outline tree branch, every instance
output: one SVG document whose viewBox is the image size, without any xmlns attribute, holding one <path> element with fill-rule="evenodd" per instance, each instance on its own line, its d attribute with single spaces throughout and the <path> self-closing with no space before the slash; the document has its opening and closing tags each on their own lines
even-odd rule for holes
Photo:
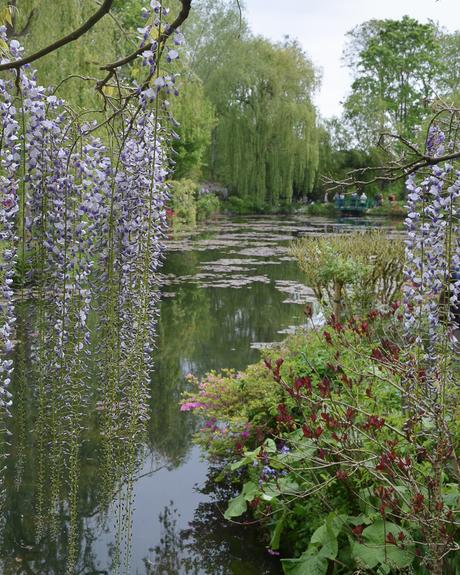
<svg viewBox="0 0 460 575">
<path fill-rule="evenodd" d="M 360 168 L 350 171 L 343 180 L 335 180 L 324 175 L 322 179 L 326 186 L 328 191 L 333 191 L 340 188 L 348 188 L 354 186 L 365 186 L 373 183 L 382 182 L 395 182 L 408 176 L 419 170 L 445 162 L 460 159 L 460 151 L 454 151 L 438 156 L 431 156 L 422 152 L 415 146 L 405 138 L 399 135 L 390 133 L 382 133 L 379 140 L 379 147 L 388 152 L 383 143 L 384 138 L 387 137 L 400 142 L 410 153 L 397 159 L 386 165 L 371 167 Z M 369 179 L 364 179 L 363 176 L 370 172 L 381 172 Z"/>
<path fill-rule="evenodd" d="M 0 71 L 9 70 L 18 70 L 23 66 L 31 63 L 57 50 L 65 45 L 78 39 L 92 28 L 100 20 L 109 12 L 113 4 L 114 0 L 104 0 L 104 1 L 100 8 L 80 27 L 69 34 L 31 55 L 19 60 L 12 62 L 0 64 Z"/>
<path fill-rule="evenodd" d="M 125 65 L 133 61 L 144 52 L 150 50 L 152 47 L 152 41 L 139 48 L 127 56 L 117 61 L 100 67 L 100 69 L 108 72 L 107 76 L 98 84 L 98 89 L 101 89 L 112 77 L 116 69 Z M 173 23 L 163 32 L 158 40 L 159 44 L 164 43 L 175 30 L 180 27 L 182 23 L 186 20 L 190 12 L 192 0 L 181 0 L 182 8 L 179 14 Z"/>
</svg>

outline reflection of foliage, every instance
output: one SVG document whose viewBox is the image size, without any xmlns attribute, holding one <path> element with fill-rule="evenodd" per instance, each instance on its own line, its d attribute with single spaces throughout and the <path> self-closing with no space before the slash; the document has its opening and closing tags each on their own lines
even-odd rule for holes
<svg viewBox="0 0 460 575">
<path fill-rule="evenodd" d="M 278 563 L 267 555 L 258 537 L 258 530 L 254 527 L 245 527 L 225 521 L 219 509 L 220 504 L 216 502 L 201 503 L 189 528 L 180 530 L 178 526 L 179 515 L 172 501 L 159 516 L 163 529 L 162 537 L 159 545 L 150 550 L 155 556 L 151 559 L 144 558 L 147 575 L 195 575 L 203 573 L 207 575 L 273 575 L 280 572 Z M 215 470 L 209 476 L 204 491 L 216 495 Z M 217 487 L 219 501 L 231 495 L 226 488 L 221 489 Z"/>
<path fill-rule="evenodd" d="M 186 359 L 193 356 L 193 350 L 200 338 L 201 330 L 206 330 L 207 320 L 210 316 L 204 291 L 196 288 L 188 290 L 180 290 L 174 299 L 163 302 L 158 328 L 159 342 L 152 388 L 152 409 L 162 417 L 152 417 L 149 425 L 148 436 L 151 449 L 167 460 L 172 467 L 180 465 L 189 449 L 191 435 L 193 431 L 193 419 L 180 413 L 178 406 L 181 394 L 187 384 L 183 376 L 192 368 L 191 363 Z M 169 345 L 180 332 L 180 346 Z"/>
<path fill-rule="evenodd" d="M 186 548 L 182 535 L 177 528 L 177 522 L 178 512 L 174 507 L 172 501 L 169 506 L 164 507 L 164 512 L 159 514 L 159 522 L 162 526 L 162 535 L 159 545 L 149 551 L 155 554 L 154 560 L 144 559 L 147 575 L 174 575 L 181 573 L 189 575 L 198 574 L 200 571 L 197 559 L 191 559 L 183 555 Z"/>
<path fill-rule="evenodd" d="M 14 398 L 14 410 L 10 425 L 11 435 L 10 455 L 8 460 L 5 480 L 6 502 L 0 557 L 11 557 L 1 566 L 5 575 L 16 574 L 20 565 L 24 573 L 42 573 L 41 566 L 45 565 L 47 574 L 61 575 L 65 573 L 68 556 L 69 539 L 73 536 L 74 553 L 78 558 L 76 572 L 98 573 L 93 545 L 96 538 L 92 527 L 88 526 L 85 520 L 105 511 L 109 502 L 100 480 L 101 474 L 101 438 L 98 428 L 98 420 L 93 409 L 85 414 L 84 424 L 85 430 L 79 450 L 77 513 L 70 516 L 69 503 L 72 481 L 57 464 L 49 447 L 57 426 L 63 426 L 66 418 L 54 421 L 48 408 L 44 410 L 39 406 L 47 392 L 36 385 L 29 385 L 29 378 L 36 375 L 31 366 L 31 354 L 36 352 L 28 346 L 37 320 L 37 307 L 28 302 L 17 305 L 19 341 L 15 349 L 15 363 L 18 367 L 13 374 L 11 388 Z M 59 478 L 59 499 L 51 501 L 49 485 L 53 476 Z M 118 473 L 110 487 L 111 499 L 119 489 L 125 475 Z M 123 452 L 119 451 L 114 465 L 119 470 L 124 468 Z M 96 377 L 89 380 L 89 394 L 95 394 L 98 382 Z M 124 531 L 127 525 L 120 525 L 120 530 Z"/>
<path fill-rule="evenodd" d="M 184 531 L 183 535 L 193 553 L 201 558 L 202 568 L 207 575 L 214 575 L 218 573 L 237 575 L 274 575 L 281 572 L 278 561 L 268 555 L 262 543 L 260 530 L 258 525 L 246 525 L 236 522 L 230 522 L 224 519 L 223 512 L 229 499 L 234 493 L 234 488 L 226 482 L 221 481 L 221 469 L 217 467 L 211 467 L 207 480 L 201 491 L 211 497 L 212 501 L 200 503 L 195 513 L 194 519 L 190 524 L 190 528 Z"/>
</svg>

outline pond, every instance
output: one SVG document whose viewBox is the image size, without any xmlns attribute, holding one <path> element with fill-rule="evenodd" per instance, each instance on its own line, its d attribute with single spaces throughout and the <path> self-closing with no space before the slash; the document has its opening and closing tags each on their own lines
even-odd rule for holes
<svg viewBox="0 0 460 575">
<path fill-rule="evenodd" d="M 314 300 L 311 290 L 302 283 L 302 274 L 288 252 L 289 241 L 301 235 L 346 232 L 358 224 L 369 225 L 367 220 L 331 221 L 303 216 L 222 218 L 168 241 L 166 262 L 163 271 L 163 293 L 146 434 L 138 451 L 135 472 L 123 498 L 119 495 L 127 486 L 117 484 L 113 494 L 114 504 L 106 506 L 97 465 L 100 455 L 94 430 L 85 434 L 79 464 L 78 517 L 76 551 L 78 556 L 76 572 L 86 575 L 108 573 L 179 575 L 264 575 L 281 573 L 278 561 L 269 556 L 254 527 L 243 527 L 223 521 L 224 504 L 207 480 L 209 467 L 191 440 L 196 424 L 193 415 L 179 412 L 178 404 L 182 393 L 188 386 L 187 374 L 200 376 L 210 370 L 226 367 L 241 369 L 260 358 L 260 350 L 305 325 L 304 304 Z M 48 484 L 40 479 L 36 454 L 40 431 L 34 423 L 36 406 L 33 397 L 33 375 L 27 372 L 27 350 L 18 345 L 16 352 L 25 364 L 26 382 L 15 381 L 10 455 L 7 461 L 7 480 L 2 521 L 1 572 L 5 574 L 66 574 L 66 542 L 69 536 L 69 501 L 55 501 L 57 522 L 50 530 L 37 519 L 37 500 L 49 497 Z M 90 420 L 96 419 L 98 405 L 85 405 Z"/>
</svg>

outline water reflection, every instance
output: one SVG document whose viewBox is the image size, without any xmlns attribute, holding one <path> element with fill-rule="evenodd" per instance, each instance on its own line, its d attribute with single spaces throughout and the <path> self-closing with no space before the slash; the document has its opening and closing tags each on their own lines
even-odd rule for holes
<svg viewBox="0 0 460 575">
<path fill-rule="evenodd" d="M 347 231 L 351 225 L 296 217 L 288 218 L 244 218 L 223 220 L 199 232 L 170 241 L 165 271 L 167 297 L 162 301 L 149 406 L 150 417 L 141 436 L 126 449 L 125 441 L 111 447 L 111 459 L 106 459 L 107 443 L 100 426 L 105 413 L 96 400 L 101 381 L 99 365 L 87 365 L 88 386 L 82 416 L 82 434 L 75 479 L 71 479 L 50 447 L 55 433 L 63 433 L 59 426 L 65 426 L 65 414 L 53 419 L 48 407 L 51 390 L 40 387 L 40 377 L 30 369 L 31 347 L 39 302 L 18 304 L 18 324 L 13 393 L 10 455 L 6 463 L 5 502 L 1 525 L 0 572 L 6 575 L 29 574 L 64 575 L 71 545 L 76 559 L 75 573 L 88 575 L 97 573 L 231 575 L 266 575 L 279 573 L 278 563 L 267 555 L 264 544 L 257 539 L 257 531 L 223 521 L 218 501 L 225 501 L 226 493 L 215 493 L 212 481 L 207 481 L 208 467 L 191 441 L 196 424 L 192 416 L 178 411 L 179 398 L 188 385 L 186 374 L 201 375 L 210 370 L 225 367 L 241 369 L 260 357 L 253 345 L 281 340 L 284 332 L 304 323 L 303 304 L 313 296 L 302 283 L 301 273 L 286 251 L 289 239 L 302 234 Z M 72 514 L 72 497 L 78 513 Z"/>
</svg>

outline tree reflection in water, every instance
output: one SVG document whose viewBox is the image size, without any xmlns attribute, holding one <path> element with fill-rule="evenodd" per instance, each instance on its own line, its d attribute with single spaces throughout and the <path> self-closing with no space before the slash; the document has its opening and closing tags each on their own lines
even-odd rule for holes
<svg viewBox="0 0 460 575">
<path fill-rule="evenodd" d="M 244 526 L 224 520 L 222 512 L 230 495 L 226 489 L 216 488 L 216 483 L 211 479 L 216 474 L 211 470 L 206 484 L 203 488 L 203 492 L 214 495 L 214 501 L 200 503 L 195 513 L 193 520 L 186 529 L 179 529 L 178 524 L 181 516 L 171 500 L 159 517 L 162 528 L 162 534 L 159 544 L 150 550 L 150 556 L 144 559 L 147 575 L 273 575 L 281 573 L 279 561 L 270 557 L 265 551 L 256 526 Z"/>
</svg>

